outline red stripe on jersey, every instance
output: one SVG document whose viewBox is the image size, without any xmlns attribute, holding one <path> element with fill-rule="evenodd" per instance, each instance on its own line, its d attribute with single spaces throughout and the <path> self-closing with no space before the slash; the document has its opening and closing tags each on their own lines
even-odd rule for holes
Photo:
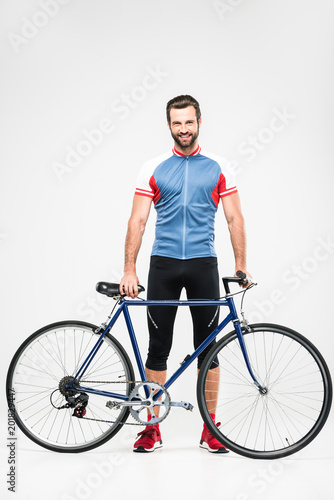
<svg viewBox="0 0 334 500">
<path fill-rule="evenodd" d="M 154 193 L 151 191 L 145 190 L 140 188 L 136 188 L 135 193 L 136 194 L 142 195 L 144 196 L 148 196 L 152 198 L 154 197 Z"/>
<path fill-rule="evenodd" d="M 237 193 L 237 189 L 238 188 L 234 187 L 224 192 L 220 193 L 220 195 L 219 195 L 221 198 L 227 196 L 231 194 Z"/>
<path fill-rule="evenodd" d="M 213 200 L 217 207 L 218 207 L 219 201 L 219 197 L 221 196 L 220 192 L 221 193 L 226 190 L 226 180 L 223 174 L 221 173 L 220 175 L 217 183 L 211 194 L 211 196 Z"/>
<path fill-rule="evenodd" d="M 142 192 L 136 190 L 135 193 L 137 195 L 149 197 L 151 200 L 153 197 L 153 195 L 148 193 Z"/>
<path fill-rule="evenodd" d="M 194 152 L 189 155 L 185 155 L 176 150 L 175 147 L 174 147 L 172 151 L 174 155 L 180 156 L 182 157 L 189 156 L 193 156 L 199 154 L 201 150 L 200 146 L 198 146 L 198 147 Z"/>
<path fill-rule="evenodd" d="M 161 196 L 159 188 L 156 183 L 153 174 L 150 179 L 149 184 L 151 188 L 154 193 L 154 196 L 153 199 L 155 205 L 157 203 Z"/>
</svg>

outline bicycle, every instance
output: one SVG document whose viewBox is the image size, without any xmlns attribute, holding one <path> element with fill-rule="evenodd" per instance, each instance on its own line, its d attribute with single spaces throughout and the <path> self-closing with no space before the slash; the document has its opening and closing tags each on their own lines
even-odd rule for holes
<svg viewBox="0 0 334 500">
<path fill-rule="evenodd" d="M 302 335 L 286 327 L 270 324 L 247 324 L 241 307 L 242 321 L 238 316 L 229 284 L 234 282 L 246 286 L 246 274 L 238 272 L 236 277 L 223 278 L 226 296 L 210 300 L 196 300 L 158 301 L 128 298 L 120 294 L 118 283 L 99 282 L 96 286 L 97 291 L 115 299 L 116 303 L 106 321 L 99 326 L 79 321 L 59 322 L 43 327 L 26 339 L 16 352 L 9 367 L 6 384 L 8 400 L 18 426 L 31 440 L 45 448 L 58 452 L 83 452 L 104 444 L 124 426 L 130 413 L 136 422 L 129 425 L 152 425 L 165 419 L 172 407 L 182 407 L 187 410 L 193 410 L 191 403 L 171 401 L 168 389 L 206 347 L 210 345 L 224 327 L 232 321 L 233 330 L 212 345 L 200 369 L 197 385 L 197 399 L 201 416 L 213 435 L 230 450 L 249 458 L 272 459 L 288 456 L 300 450 L 312 441 L 324 426 L 330 411 L 332 396 L 332 382 L 325 360 L 313 344 Z M 128 307 L 158 306 L 208 306 L 227 307 L 229 312 L 219 325 L 193 353 L 185 357 L 180 366 L 163 386 L 146 380 L 145 371 Z M 130 359 L 124 348 L 110 332 L 122 313 L 124 317 L 141 380 L 136 381 Z M 212 389 L 211 371 L 212 363 L 219 368 L 219 389 L 217 393 L 217 417 L 221 422 L 219 429 L 211 419 L 206 396 L 206 388 Z M 154 414 L 154 406 L 160 407 L 159 417 Z M 239 292 L 245 294 L 254 284 Z"/>
</svg>

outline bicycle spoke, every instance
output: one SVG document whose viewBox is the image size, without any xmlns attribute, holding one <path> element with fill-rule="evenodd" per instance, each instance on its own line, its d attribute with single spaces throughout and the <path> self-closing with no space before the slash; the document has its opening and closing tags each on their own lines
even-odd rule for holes
<svg viewBox="0 0 334 500">
<path fill-rule="evenodd" d="M 230 373 L 235 379 L 236 375 L 235 372 L 237 372 L 239 376 L 239 380 L 250 385 L 252 385 L 251 378 L 250 380 L 249 374 L 247 375 L 244 371 L 244 367 L 243 360 L 237 357 L 235 353 L 232 353 L 234 357 L 238 360 L 242 368 L 238 369 L 237 369 L 233 362 L 228 359 L 228 358 L 224 357 L 220 354 L 221 359 L 222 357 L 222 363 L 223 365 L 227 363 L 228 363 L 230 367 L 232 367 L 233 371 L 229 371 L 226 367 L 224 368 L 227 373 Z"/>
<path fill-rule="evenodd" d="M 73 415 L 75 408 L 66 408 L 67 401 L 61 391 L 65 391 L 67 381 L 64 377 L 73 376 L 77 373 L 100 338 L 92 328 L 64 324 L 37 334 L 17 358 L 15 368 L 13 368 L 10 383 L 15 391 L 15 411 L 18 423 L 27 435 L 43 446 L 62 451 L 85 450 L 96 446 L 117 432 L 120 428 L 118 422 L 128 416 L 128 410 L 125 406 L 119 410 L 106 408 L 106 397 L 88 393 L 86 412 L 86 419 Z M 128 369 L 128 364 L 120 350 L 107 334 L 104 338 L 103 343 L 93 358 L 81 384 L 85 386 L 85 381 L 97 381 L 89 384 L 90 389 L 100 388 L 104 391 L 128 394 L 132 386 L 124 382 L 135 378 Z M 123 380 L 124 384 L 114 384 L 113 380 L 117 381 Z M 73 391 L 74 399 L 79 395 L 79 391 Z M 108 419 L 109 423 L 103 421 Z"/>
<path fill-rule="evenodd" d="M 198 380 L 204 396 L 202 400 L 207 412 L 203 414 L 203 419 L 216 400 L 216 420 L 220 421 L 221 425 L 218 430 L 208 419 L 207 424 L 214 435 L 222 437 L 227 446 L 239 453 L 258 458 L 289 455 L 307 444 L 319 432 L 329 413 L 324 411 L 325 405 L 331 402 L 331 388 L 327 399 L 325 395 L 327 390 L 324 381 L 323 361 L 319 362 L 319 353 L 313 355 L 313 347 L 309 347 L 306 339 L 299 341 L 299 334 L 289 330 L 278 327 L 271 330 L 270 325 L 256 326 L 244 331 L 244 339 L 249 359 L 256 378 L 266 389 L 266 393 L 261 393 L 254 384 L 246 366 L 241 348 L 233 332 L 220 340 L 206 358 Z M 219 361 L 219 379 L 213 389 L 207 392 L 213 395 L 205 401 L 205 383 L 214 384 L 215 380 L 209 377 L 210 366 L 216 356 Z M 207 379 L 202 376 L 203 369 L 207 373 Z M 331 385 L 331 381 L 327 378 L 327 385 Z"/>
</svg>

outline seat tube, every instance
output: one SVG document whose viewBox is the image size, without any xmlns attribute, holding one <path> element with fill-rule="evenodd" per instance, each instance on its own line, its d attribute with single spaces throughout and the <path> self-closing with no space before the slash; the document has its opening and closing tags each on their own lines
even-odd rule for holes
<svg viewBox="0 0 334 500">
<path fill-rule="evenodd" d="M 127 305 L 124 304 L 123 308 L 123 312 L 126 323 L 130 337 L 139 372 L 142 380 L 145 381 L 147 380 L 145 370 L 140 352 L 137 341 L 132 323 L 128 309 Z"/>
</svg>

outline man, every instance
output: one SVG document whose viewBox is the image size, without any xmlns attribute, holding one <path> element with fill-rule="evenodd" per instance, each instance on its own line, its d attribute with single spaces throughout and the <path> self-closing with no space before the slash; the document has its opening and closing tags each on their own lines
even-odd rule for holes
<svg viewBox="0 0 334 500">
<path fill-rule="evenodd" d="M 144 164 L 139 174 L 126 238 L 124 275 L 119 289 L 134 299 L 137 295 L 139 282 L 136 272 L 136 261 L 152 202 L 157 210 L 156 235 L 152 251 L 148 283 L 147 298 L 156 300 L 179 299 L 181 291 L 185 287 L 188 299 L 212 299 L 220 297 L 217 259 L 214 247 L 214 220 L 220 198 L 228 225 L 235 258 L 235 269 L 246 272 L 246 242 L 243 218 L 236 186 L 222 168 L 220 160 L 202 151 L 198 141 L 199 131 L 202 121 L 199 103 L 190 95 L 181 95 L 169 101 L 166 108 L 168 125 L 174 142 L 173 151 Z M 149 350 L 145 368 L 147 379 L 164 385 L 166 378 L 167 360 L 171 347 L 176 307 L 155 306 L 148 309 Z M 196 349 L 218 324 L 218 315 L 215 306 L 191 307 L 194 335 L 194 346 Z M 159 424 L 147 427 L 140 433 L 134 447 L 134 451 L 150 452 L 162 446 Z M 228 452 L 212 435 L 204 423 L 200 446 L 211 452 Z M 215 419 L 215 398 L 219 377 L 219 367 L 212 366 L 208 399 L 212 401 L 209 414 Z M 197 359 L 199 368 L 209 348 Z"/>
</svg>

